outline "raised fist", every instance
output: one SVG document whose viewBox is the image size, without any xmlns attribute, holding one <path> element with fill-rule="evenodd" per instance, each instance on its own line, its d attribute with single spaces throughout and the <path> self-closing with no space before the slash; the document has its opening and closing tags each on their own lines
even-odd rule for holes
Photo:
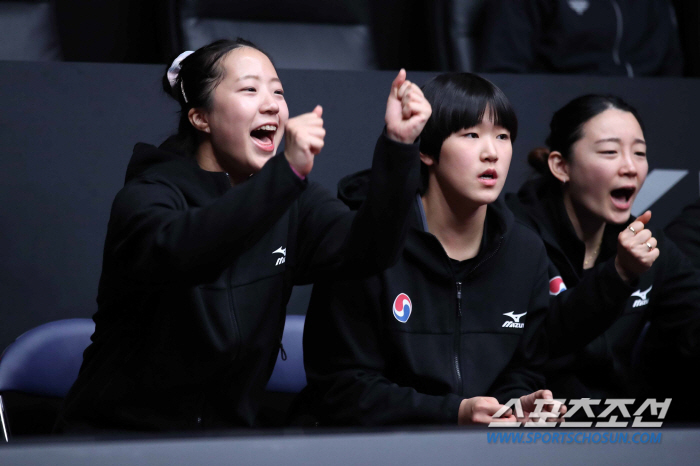
<svg viewBox="0 0 700 466">
<path fill-rule="evenodd" d="M 318 104 L 312 112 L 300 115 L 288 120 L 285 130 L 285 149 L 284 154 L 290 165 L 298 174 L 305 177 L 310 173 L 313 166 L 314 157 L 319 154 L 324 145 L 325 130 L 323 126 L 322 113 L 322 107 Z"/>
<path fill-rule="evenodd" d="M 615 266 L 619 275 L 625 282 L 630 283 L 637 279 L 640 275 L 650 269 L 655 260 L 659 257 L 660 252 L 656 247 L 658 242 L 652 235 L 651 231 L 644 228 L 651 218 L 651 212 L 647 211 L 640 216 L 618 235 L 617 255 L 615 261 Z"/>
<path fill-rule="evenodd" d="M 432 112 L 431 106 L 424 96 L 420 88 L 406 79 L 406 71 L 401 69 L 392 84 L 386 107 L 385 120 L 388 137 L 395 141 L 409 144 L 416 141 Z"/>
</svg>

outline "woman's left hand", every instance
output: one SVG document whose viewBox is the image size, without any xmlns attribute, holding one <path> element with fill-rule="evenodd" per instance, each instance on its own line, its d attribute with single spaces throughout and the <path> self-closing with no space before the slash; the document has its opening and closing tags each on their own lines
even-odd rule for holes
<svg viewBox="0 0 700 466">
<path fill-rule="evenodd" d="M 308 176 L 312 169 L 315 156 L 319 154 L 324 145 L 324 140 L 326 132 L 323 126 L 322 111 L 322 107 L 318 104 L 312 112 L 300 115 L 289 120 L 286 125 L 285 132 L 285 149 L 284 154 L 290 165 L 302 177 Z"/>
<path fill-rule="evenodd" d="M 624 230 L 619 234 L 618 238 L 617 255 L 615 259 L 615 266 L 618 273 L 625 282 L 630 283 L 637 279 L 640 275 L 649 270 L 660 253 L 657 247 L 657 240 L 652 235 L 651 231 L 644 227 L 651 220 L 651 211 L 646 211 L 641 215 Z"/>
<path fill-rule="evenodd" d="M 524 419 L 519 419 L 524 422 L 538 422 L 542 423 L 553 422 L 563 422 L 563 416 L 568 410 L 566 406 L 561 402 L 554 399 L 551 390 L 539 390 L 528 395 L 525 395 L 520 398 L 521 405 L 523 410 Z M 538 404 L 535 400 L 549 400 L 538 410 Z"/>
<path fill-rule="evenodd" d="M 417 139 L 430 116 L 432 112 L 430 104 L 419 87 L 406 79 L 406 71 L 401 69 L 392 84 L 386 107 L 385 120 L 388 135 L 392 140 L 403 143 L 412 144 Z"/>
</svg>

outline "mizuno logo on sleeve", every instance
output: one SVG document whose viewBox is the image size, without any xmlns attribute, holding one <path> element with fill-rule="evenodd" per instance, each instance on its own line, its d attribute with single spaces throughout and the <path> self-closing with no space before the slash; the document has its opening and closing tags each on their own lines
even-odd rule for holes
<svg viewBox="0 0 700 466">
<path fill-rule="evenodd" d="M 282 257 L 277 258 L 275 266 L 281 265 L 281 264 L 285 263 L 286 257 L 286 248 L 281 247 L 271 253 L 274 254 L 282 254 Z"/>
<path fill-rule="evenodd" d="M 520 322 L 521 317 L 527 314 L 527 312 L 520 314 L 514 314 L 511 310 L 511 312 L 502 314 L 513 319 L 513 321 L 509 321 L 507 320 L 503 323 L 502 327 L 513 328 L 524 328 L 524 323 Z"/>
<path fill-rule="evenodd" d="M 644 291 L 638 290 L 632 293 L 631 296 L 635 296 L 641 299 L 635 300 L 632 307 L 634 308 L 646 305 L 649 303 L 649 299 L 647 298 L 647 294 L 649 293 L 653 286 L 653 285 Z"/>
</svg>

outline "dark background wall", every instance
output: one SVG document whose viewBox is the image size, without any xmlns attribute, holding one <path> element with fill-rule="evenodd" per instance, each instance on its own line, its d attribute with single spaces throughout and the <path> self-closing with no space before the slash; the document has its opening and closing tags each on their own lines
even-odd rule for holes
<svg viewBox="0 0 700 466">
<path fill-rule="evenodd" d="M 0 167 L 0 350 L 25 330 L 45 322 L 68 317 L 90 317 L 96 309 L 95 298 L 100 273 L 102 249 L 111 202 L 123 182 L 124 173 L 134 142 L 159 143 L 176 129 L 177 105 L 160 90 L 162 66 L 45 62 L 0 62 L 0 146 L 3 150 Z M 571 77 L 488 75 L 512 99 L 522 125 L 505 191 L 515 191 L 530 173 L 525 161 L 527 150 L 543 144 L 552 112 L 577 95 L 589 92 L 617 93 L 637 106 L 646 122 L 649 159 L 651 169 L 686 169 L 689 173 L 652 206 L 656 225 L 665 225 L 686 204 L 697 199 L 700 162 L 696 154 L 700 81 L 692 79 L 623 79 Z M 332 190 L 341 176 L 369 166 L 374 142 L 383 125 L 384 104 L 394 72 L 355 72 L 279 70 L 292 115 L 310 111 L 316 103 L 323 105 L 327 144 L 316 162 L 311 176 Z M 308 288 L 294 295 L 291 312 L 303 314 Z M 409 78 L 421 85 L 432 73 L 409 73 Z"/>
</svg>

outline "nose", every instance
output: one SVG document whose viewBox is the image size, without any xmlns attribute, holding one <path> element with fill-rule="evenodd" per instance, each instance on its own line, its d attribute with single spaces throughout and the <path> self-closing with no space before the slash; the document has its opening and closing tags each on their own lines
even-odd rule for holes
<svg viewBox="0 0 700 466">
<path fill-rule="evenodd" d="M 498 159 L 495 142 L 493 137 L 488 136 L 481 139 L 484 143 L 481 151 L 480 158 L 482 162 L 488 162 L 495 163 Z"/>
<path fill-rule="evenodd" d="M 633 177 L 637 176 L 637 167 L 635 163 L 634 154 L 627 151 L 623 153 L 620 169 L 620 175 L 623 176 Z"/>
<path fill-rule="evenodd" d="M 279 104 L 277 100 L 274 95 L 270 92 L 266 92 L 262 103 L 260 109 L 261 113 L 273 114 L 277 114 L 280 109 Z"/>
</svg>

